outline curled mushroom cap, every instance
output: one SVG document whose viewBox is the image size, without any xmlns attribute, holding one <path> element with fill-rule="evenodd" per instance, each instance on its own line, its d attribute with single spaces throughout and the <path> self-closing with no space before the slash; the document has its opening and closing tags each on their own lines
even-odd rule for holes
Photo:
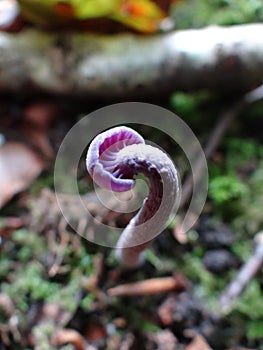
<svg viewBox="0 0 263 350">
<path fill-rule="evenodd" d="M 111 129 L 98 135 L 91 143 L 87 155 L 86 161 L 87 169 L 95 182 L 100 186 L 107 189 L 110 189 L 117 192 L 121 192 L 129 190 L 135 185 L 135 180 L 131 178 L 129 179 L 124 179 L 123 176 L 122 169 L 119 167 L 118 152 L 129 145 L 138 144 L 144 144 L 144 139 L 135 131 L 129 128 L 123 126 Z"/>
<path fill-rule="evenodd" d="M 87 169 L 96 183 L 100 186 L 104 188 L 119 192 L 130 190 L 135 184 L 134 176 L 141 173 L 145 175 L 149 182 L 149 193 L 144 202 L 142 207 L 124 230 L 117 243 L 117 257 L 123 264 L 129 267 L 137 267 L 143 260 L 143 252 L 155 236 L 161 232 L 165 225 L 175 204 L 178 200 L 180 196 L 180 190 L 178 173 L 172 161 L 163 151 L 158 148 L 145 144 L 144 139 L 135 130 L 122 126 L 110 129 L 98 135 L 91 143 L 87 155 Z"/>
</svg>

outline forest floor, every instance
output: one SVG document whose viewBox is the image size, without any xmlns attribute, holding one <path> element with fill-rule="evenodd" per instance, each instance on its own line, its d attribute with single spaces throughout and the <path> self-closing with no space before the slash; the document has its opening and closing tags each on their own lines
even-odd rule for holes
<svg viewBox="0 0 263 350">
<path fill-rule="evenodd" d="M 70 350 L 114 349 L 127 350 L 188 350 L 223 349 L 234 350 L 263 349 L 263 275 L 260 260 L 258 271 L 251 275 L 244 290 L 225 311 L 220 302 L 230 282 L 236 278 L 241 268 L 254 254 L 257 244 L 253 238 L 262 227 L 263 185 L 262 104 L 258 103 L 232 122 L 226 135 L 213 153 L 208 163 L 210 176 L 208 199 L 203 211 L 195 226 L 183 237 L 178 230 L 178 223 L 186 208 L 182 208 L 177 217 L 156 239 L 146 253 L 146 262 L 138 269 L 125 271 L 116 261 L 113 249 L 97 245 L 76 234 L 67 223 L 58 206 L 53 181 L 55 157 L 64 137 L 77 120 L 92 110 L 85 102 L 43 97 L 39 99 L 1 99 L 0 129 L 2 144 L 0 150 L 0 189 L 1 193 L 0 250 L 0 350 L 18 350 L 22 349 L 49 350 L 57 349 Z M 210 96 L 176 94 L 171 99 L 168 107 L 178 112 L 195 132 L 201 143 L 205 144 L 216 120 L 211 115 L 218 112 L 218 102 Z M 90 190 L 91 179 L 85 169 L 85 155 L 79 164 L 78 177 L 81 196 L 92 206 L 93 215 L 101 222 L 118 227 L 125 227 L 133 215 L 103 209 Z M 80 225 L 88 226 L 90 234 L 94 228 L 81 214 L 81 209 L 74 196 L 68 195 L 64 199 L 67 212 Z M 146 137 L 161 145 L 179 166 L 185 167 L 166 136 L 155 132 Z M 145 129 L 138 127 L 142 134 Z"/>
</svg>

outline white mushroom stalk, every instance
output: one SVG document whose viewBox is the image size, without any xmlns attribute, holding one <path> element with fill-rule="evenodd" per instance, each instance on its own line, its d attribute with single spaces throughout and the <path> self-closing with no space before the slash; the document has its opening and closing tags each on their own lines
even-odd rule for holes
<svg viewBox="0 0 263 350">
<path fill-rule="evenodd" d="M 136 132 L 132 129 L 122 126 L 113 128 L 98 135 L 91 143 L 87 155 L 87 169 L 96 183 L 102 187 L 118 192 L 130 190 L 135 184 L 134 176 L 138 174 L 142 174 L 149 180 L 149 193 L 141 208 L 135 216 L 129 223 L 122 233 L 116 245 L 116 255 L 122 264 L 131 268 L 138 267 L 143 261 L 144 257 L 143 252 L 152 241 L 164 228 L 175 205 L 179 202 L 180 192 L 179 177 L 176 169 L 172 161 L 163 151 L 158 148 L 145 144 L 144 139 Z"/>
</svg>

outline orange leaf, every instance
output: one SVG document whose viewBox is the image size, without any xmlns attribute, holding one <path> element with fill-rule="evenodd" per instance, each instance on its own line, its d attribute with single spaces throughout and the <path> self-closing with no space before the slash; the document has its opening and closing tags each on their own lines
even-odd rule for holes
<svg viewBox="0 0 263 350">
<path fill-rule="evenodd" d="M 138 31 L 146 33 L 154 33 L 160 28 L 162 21 L 166 16 L 163 10 L 150 0 L 123 0 L 119 8 L 115 11 L 111 18 L 120 22 L 126 26 L 130 27 Z"/>
<path fill-rule="evenodd" d="M 137 4 L 130 1 L 128 3 L 128 1 L 124 3 L 121 9 L 121 12 L 125 14 L 140 16 L 144 16 L 147 12 L 145 7 L 140 4 Z"/>
<path fill-rule="evenodd" d="M 164 18 L 165 16 L 164 12 L 155 4 L 152 1 L 148 0 L 124 0 L 120 8 L 120 13 L 124 15 L 144 16 L 150 18 Z"/>
<path fill-rule="evenodd" d="M 71 19 L 75 18 L 75 14 L 74 7 L 69 3 L 61 1 L 59 1 L 54 4 L 54 9 L 57 14 L 64 17 Z"/>
</svg>

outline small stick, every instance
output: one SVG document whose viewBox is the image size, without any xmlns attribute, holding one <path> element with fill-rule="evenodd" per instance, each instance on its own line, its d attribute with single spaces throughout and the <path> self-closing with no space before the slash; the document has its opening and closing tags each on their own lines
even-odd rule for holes
<svg viewBox="0 0 263 350">
<path fill-rule="evenodd" d="M 263 265 L 263 231 L 261 231 L 255 235 L 255 241 L 257 245 L 253 254 L 248 261 L 244 264 L 239 272 L 235 278 L 226 288 L 222 293 L 219 302 L 219 306 L 223 313 L 227 313 L 231 310 L 234 303 L 241 294 L 250 281 L 257 273 Z"/>
<path fill-rule="evenodd" d="M 172 276 L 168 277 L 154 278 L 138 282 L 125 284 L 121 285 L 108 289 L 107 293 L 111 296 L 131 296 L 129 297 L 138 296 L 142 296 L 155 294 L 160 293 L 166 293 L 172 291 L 177 291 L 186 289 L 190 285 L 186 278 L 182 274 L 177 273 Z"/>
</svg>

